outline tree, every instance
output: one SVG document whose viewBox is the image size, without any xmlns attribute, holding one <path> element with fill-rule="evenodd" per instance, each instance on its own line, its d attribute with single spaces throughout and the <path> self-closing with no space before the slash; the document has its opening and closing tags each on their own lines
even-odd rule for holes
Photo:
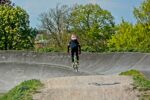
<svg viewBox="0 0 150 100">
<path fill-rule="evenodd" d="M 104 51 L 104 50 L 106 46 L 106 41 L 114 32 L 113 30 L 114 26 L 113 17 L 110 12 L 106 11 L 108 10 L 103 10 L 99 5 L 95 4 L 89 4 L 85 5 L 78 5 L 74 6 L 71 12 L 71 16 L 69 20 L 70 22 L 70 29 L 75 32 L 79 35 L 80 35 L 80 38 L 82 38 L 81 42 L 83 46 L 83 49 L 91 48 L 92 51 Z"/>
<path fill-rule="evenodd" d="M 114 28 L 113 16 L 112 16 L 110 12 L 107 11 L 102 9 L 99 5 L 87 4 L 89 5 L 77 5 L 71 8 L 69 8 L 66 6 L 58 6 L 54 9 L 52 9 L 47 13 L 45 13 L 41 14 L 40 18 L 42 23 L 42 25 L 41 25 L 44 30 L 48 30 L 52 38 L 49 40 L 54 44 L 52 45 L 56 45 L 61 48 L 65 47 L 62 45 L 66 45 L 68 38 L 67 39 L 68 35 L 67 33 L 74 32 L 80 35 L 81 40 L 83 47 L 83 49 L 90 49 L 90 51 L 104 51 L 104 50 L 106 46 L 106 41 L 114 32 L 113 28 Z"/>
<path fill-rule="evenodd" d="M 122 22 L 119 26 L 118 24 L 118 28 L 115 35 L 113 35 L 111 39 L 108 42 L 108 46 L 111 51 L 131 51 L 146 52 L 150 52 L 150 12 L 150 0 L 145 0 L 139 7 L 135 8 L 133 13 L 134 13 L 136 20 L 137 18 L 137 23 L 134 25 L 131 24 L 127 22 L 123 21 Z"/>
<path fill-rule="evenodd" d="M 122 21 L 119 25 L 115 26 L 117 27 L 116 34 L 112 35 L 111 39 L 108 40 L 108 44 L 107 44 L 111 52 L 112 51 L 133 51 L 137 48 L 135 47 L 136 45 L 136 39 L 135 37 L 137 36 L 135 30 L 134 31 L 134 26 L 130 23 L 123 20 Z"/>
<path fill-rule="evenodd" d="M 0 0 L 0 5 L 5 5 L 3 4 L 10 5 L 11 3 L 11 1 L 9 0 Z"/>
<path fill-rule="evenodd" d="M 64 5 L 62 6 L 57 5 L 56 8 L 52 9 L 50 9 L 50 11 L 46 13 L 42 13 L 40 16 L 40 19 L 42 24 L 41 26 L 43 30 L 47 30 L 51 37 L 50 40 L 51 43 L 53 44 L 50 44 L 60 48 L 63 48 L 63 45 L 67 44 L 66 43 L 66 38 L 65 40 L 67 33 L 66 35 L 67 27 L 67 20 L 68 10 L 69 10 L 67 6 Z"/>
<path fill-rule="evenodd" d="M 135 25 L 132 25 L 131 23 L 123 21 L 123 22 L 118 25 L 117 28 L 116 34 L 115 34 L 111 37 L 112 38 L 108 40 L 108 46 L 110 51 L 115 51 L 132 52 L 150 52 L 150 32 L 148 31 L 147 31 L 146 27 L 139 23 Z"/>
<path fill-rule="evenodd" d="M 141 30 L 143 31 L 142 32 L 140 36 L 141 36 L 140 40 L 142 40 L 140 43 L 140 48 L 139 46 L 140 50 L 145 51 L 146 51 L 150 52 L 150 38 L 149 40 L 150 36 L 150 0 L 144 0 L 142 4 L 138 7 L 134 9 L 134 14 L 137 20 L 137 24 L 136 27 L 139 27 L 137 28 L 142 29 L 138 31 L 141 32 Z"/>
<path fill-rule="evenodd" d="M 33 29 L 32 30 L 29 26 L 29 16 L 26 12 L 26 11 L 19 7 L 15 7 L 4 5 L 6 6 L 0 6 L 0 24 L 1 22 L 0 27 L 0 49 L 3 50 L 13 50 L 28 49 L 32 47 L 33 47 L 34 40 Z"/>
<path fill-rule="evenodd" d="M 150 11 L 150 0 L 144 0 L 143 2 L 139 7 L 135 8 L 134 7 L 134 12 L 133 12 L 136 19 L 137 19 L 138 23 L 147 24 L 149 24 L 150 22 L 150 13 L 149 15 Z"/>
</svg>

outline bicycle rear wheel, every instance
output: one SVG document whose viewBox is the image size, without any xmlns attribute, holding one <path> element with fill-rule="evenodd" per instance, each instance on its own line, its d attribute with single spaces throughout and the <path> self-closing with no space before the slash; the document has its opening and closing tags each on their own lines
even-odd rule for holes
<svg viewBox="0 0 150 100">
<path fill-rule="evenodd" d="M 78 71 L 78 63 L 76 61 L 75 65 L 75 69 L 77 73 Z"/>
</svg>

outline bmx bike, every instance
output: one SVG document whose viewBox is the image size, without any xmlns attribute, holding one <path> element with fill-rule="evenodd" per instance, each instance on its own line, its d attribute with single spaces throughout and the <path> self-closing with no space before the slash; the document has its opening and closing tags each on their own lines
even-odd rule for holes
<svg viewBox="0 0 150 100">
<path fill-rule="evenodd" d="M 79 71 L 79 62 L 78 64 L 77 59 L 75 55 L 74 57 L 74 61 L 72 65 L 73 69 L 77 72 Z"/>
</svg>

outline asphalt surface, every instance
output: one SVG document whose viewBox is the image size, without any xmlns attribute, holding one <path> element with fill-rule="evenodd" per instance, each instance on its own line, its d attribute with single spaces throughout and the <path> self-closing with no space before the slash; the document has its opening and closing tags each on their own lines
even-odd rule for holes
<svg viewBox="0 0 150 100">
<path fill-rule="evenodd" d="M 44 87 L 38 91 L 39 92 L 33 95 L 33 100 L 139 100 L 137 94 L 138 96 L 138 91 L 134 90 L 133 87 L 133 82 L 132 77 L 127 76 L 111 75 L 93 75 L 88 76 L 81 76 L 63 77 L 51 78 L 47 80 L 43 81 L 44 85 Z"/>
<path fill-rule="evenodd" d="M 75 72 L 71 66 L 71 61 L 70 56 L 64 53 L 40 53 L 24 51 L 0 51 L 0 93 L 6 92 L 7 91 L 16 85 L 25 80 L 34 79 L 38 79 L 43 80 L 48 79 L 52 77 L 76 76 L 97 75 L 114 75 L 127 70 L 134 69 L 140 70 L 142 72 L 146 75 L 146 77 L 150 78 L 150 54 L 148 53 L 84 53 L 80 55 L 80 65 L 79 72 Z"/>
</svg>

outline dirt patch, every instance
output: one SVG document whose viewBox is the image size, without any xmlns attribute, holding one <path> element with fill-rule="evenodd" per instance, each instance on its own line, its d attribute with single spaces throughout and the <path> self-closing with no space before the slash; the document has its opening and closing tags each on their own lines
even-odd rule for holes
<svg viewBox="0 0 150 100">
<path fill-rule="evenodd" d="M 43 82 L 45 86 L 43 89 L 41 89 L 39 93 L 35 94 L 33 99 L 36 100 L 138 100 L 138 96 L 137 98 L 138 92 L 134 90 L 133 89 L 132 85 L 133 81 L 131 77 L 123 76 L 114 76 L 110 75 L 112 76 L 82 76 L 66 77 L 56 78 L 52 78 Z"/>
</svg>

